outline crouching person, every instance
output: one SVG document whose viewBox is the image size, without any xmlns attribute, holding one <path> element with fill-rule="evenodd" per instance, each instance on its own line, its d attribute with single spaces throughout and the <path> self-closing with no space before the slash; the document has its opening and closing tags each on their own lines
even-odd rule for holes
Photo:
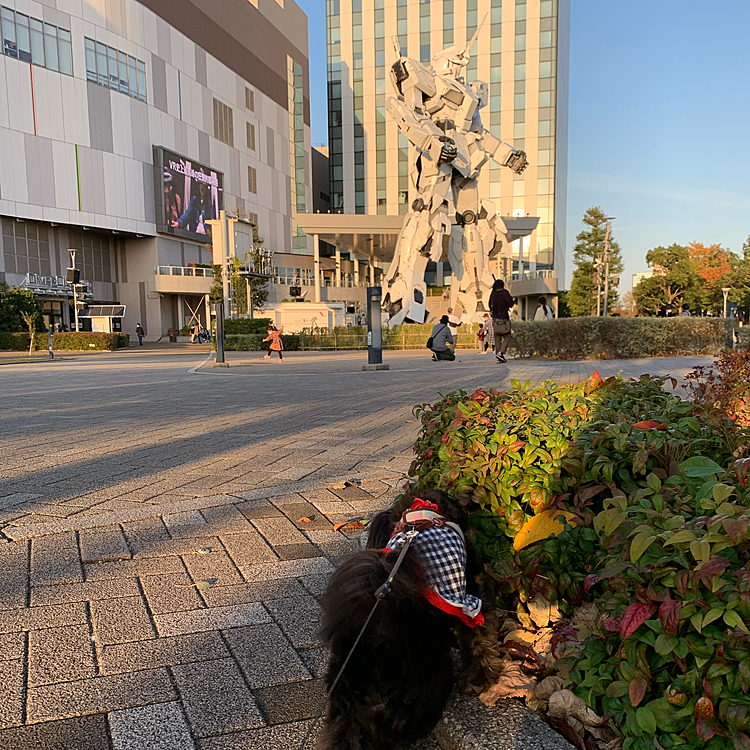
<svg viewBox="0 0 750 750">
<path fill-rule="evenodd" d="M 432 360 L 437 361 L 444 360 L 451 361 L 455 360 L 455 355 L 449 346 L 455 342 L 449 326 L 449 319 L 447 315 L 443 315 L 440 320 L 433 328 L 428 344 L 433 354 Z"/>
</svg>

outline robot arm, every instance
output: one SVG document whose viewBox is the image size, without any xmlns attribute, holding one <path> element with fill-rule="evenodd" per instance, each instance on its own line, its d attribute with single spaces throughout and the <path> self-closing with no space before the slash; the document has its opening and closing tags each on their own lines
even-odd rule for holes
<svg viewBox="0 0 750 750">
<path fill-rule="evenodd" d="M 400 130 L 419 151 L 437 163 L 449 163 L 454 160 L 457 154 L 457 149 L 453 140 L 445 135 L 430 118 L 406 106 L 401 100 L 394 98 L 389 98 L 386 105 L 389 114 L 397 124 Z"/>
<path fill-rule="evenodd" d="M 517 174 L 521 174 L 528 165 L 527 157 L 525 152 L 521 150 L 517 150 L 510 145 L 497 138 L 488 131 L 483 129 L 482 136 L 482 146 L 491 155 L 493 160 L 502 166 L 507 166 Z"/>
</svg>

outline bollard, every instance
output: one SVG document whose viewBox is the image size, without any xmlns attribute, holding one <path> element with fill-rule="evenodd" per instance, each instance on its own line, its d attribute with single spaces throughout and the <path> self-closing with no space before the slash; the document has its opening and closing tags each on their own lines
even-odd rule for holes
<svg viewBox="0 0 750 750">
<path fill-rule="evenodd" d="M 47 332 L 48 334 L 48 343 L 49 359 L 54 359 L 53 342 L 53 333 L 49 328 Z"/>
</svg>

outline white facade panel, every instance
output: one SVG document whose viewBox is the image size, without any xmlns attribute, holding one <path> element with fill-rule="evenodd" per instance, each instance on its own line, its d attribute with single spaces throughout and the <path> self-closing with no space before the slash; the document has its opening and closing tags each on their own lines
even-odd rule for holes
<svg viewBox="0 0 750 750">
<path fill-rule="evenodd" d="M 0 194 L 3 199 L 13 201 L 25 205 L 28 201 L 28 190 L 25 151 L 25 141 L 23 132 L 15 130 L 0 129 Z"/>
<path fill-rule="evenodd" d="M 10 58 L 6 58 L 6 72 L 5 79 L 7 87 L 9 107 L 8 114 L 8 120 L 10 129 L 34 134 L 34 114 L 32 100 L 30 65 Z"/>
<path fill-rule="evenodd" d="M 62 79 L 70 76 L 63 76 L 58 73 L 34 66 L 34 99 L 36 107 L 37 135 L 60 141 L 65 140 L 65 132 L 63 118 L 59 117 L 62 110 Z"/>
<path fill-rule="evenodd" d="M 52 141 L 54 172 L 54 178 L 56 202 L 57 207 L 63 209 L 78 210 L 78 195 L 75 145 L 58 141 Z"/>
</svg>

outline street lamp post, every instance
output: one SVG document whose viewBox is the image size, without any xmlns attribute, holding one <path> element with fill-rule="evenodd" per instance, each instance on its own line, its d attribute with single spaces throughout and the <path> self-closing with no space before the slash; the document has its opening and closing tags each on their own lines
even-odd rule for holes
<svg viewBox="0 0 750 750">
<path fill-rule="evenodd" d="M 71 257 L 71 266 L 74 272 L 73 287 L 74 314 L 75 326 L 75 331 L 79 332 L 79 315 L 78 310 L 77 289 L 77 285 L 75 281 L 75 270 L 76 268 L 75 263 L 76 249 L 68 249 Z"/>
<path fill-rule="evenodd" d="M 727 311 L 728 295 L 732 288 L 724 287 L 722 289 L 724 301 L 723 313 L 723 317 L 726 318 L 727 316 Z"/>
<path fill-rule="evenodd" d="M 606 217 L 607 225 L 605 239 L 604 262 L 605 267 L 604 276 L 604 292 L 603 313 L 604 317 L 608 315 L 609 278 L 610 274 L 610 254 L 611 232 L 611 224 L 615 217 Z"/>
</svg>

